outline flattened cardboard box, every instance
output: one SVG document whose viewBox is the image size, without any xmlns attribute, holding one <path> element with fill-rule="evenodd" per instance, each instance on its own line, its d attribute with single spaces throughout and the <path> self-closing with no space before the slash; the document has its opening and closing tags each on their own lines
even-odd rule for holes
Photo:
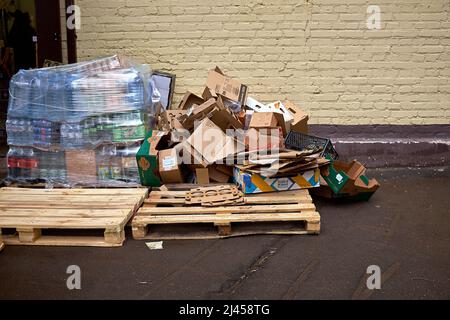
<svg viewBox="0 0 450 320">
<path fill-rule="evenodd" d="M 234 180 L 239 186 L 243 193 L 248 194 L 252 194 L 287 191 L 304 189 L 308 189 L 320 187 L 320 169 L 308 170 L 295 176 L 285 177 L 280 177 L 268 178 L 258 174 L 241 171 L 239 168 L 234 168 Z"/>
<path fill-rule="evenodd" d="M 136 159 L 138 167 L 140 180 L 142 185 L 152 187 L 157 187 L 161 186 L 161 182 L 159 174 L 158 157 L 157 159 L 158 149 L 163 148 L 168 137 L 168 132 L 154 130 L 150 131 L 136 155 Z"/>
<path fill-rule="evenodd" d="M 231 137 L 226 135 L 220 128 L 213 123 L 210 119 L 206 118 L 197 127 L 191 137 L 186 141 L 190 145 L 199 153 L 206 162 L 209 165 L 226 158 L 231 155 L 236 154 L 239 152 L 245 151 L 245 146 L 241 144 Z"/>
<path fill-rule="evenodd" d="M 230 100 L 237 102 L 244 106 L 247 100 L 248 88 L 247 86 L 242 84 L 238 81 L 226 76 L 220 69 L 221 68 L 216 67 L 215 69 L 210 71 L 208 76 L 207 83 L 207 87 L 217 94 L 219 94 Z"/>
</svg>

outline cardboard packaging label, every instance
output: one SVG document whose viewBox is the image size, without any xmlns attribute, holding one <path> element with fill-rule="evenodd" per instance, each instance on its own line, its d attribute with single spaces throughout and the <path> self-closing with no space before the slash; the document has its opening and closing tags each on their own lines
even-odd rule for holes
<svg viewBox="0 0 450 320">
<path fill-rule="evenodd" d="M 241 171 L 239 168 L 234 168 L 234 180 L 239 186 L 243 193 L 248 194 L 254 194 L 272 192 L 276 192 L 315 188 L 320 187 L 320 169 L 308 170 L 295 176 L 283 177 L 278 177 L 268 178 L 258 174 Z"/>
<path fill-rule="evenodd" d="M 247 86 L 242 84 L 238 81 L 226 76 L 220 69 L 221 68 L 216 67 L 215 69 L 210 71 L 208 76 L 207 83 L 207 87 L 209 88 L 217 94 L 221 95 L 226 98 L 233 101 L 238 103 L 242 106 L 244 106 L 247 100 L 248 88 Z"/>
</svg>

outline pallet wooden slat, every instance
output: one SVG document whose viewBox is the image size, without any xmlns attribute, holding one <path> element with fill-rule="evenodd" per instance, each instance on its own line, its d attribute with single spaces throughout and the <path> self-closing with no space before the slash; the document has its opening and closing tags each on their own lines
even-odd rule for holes
<svg viewBox="0 0 450 320">
<path fill-rule="evenodd" d="M 49 190 L 41 189 L 1 188 L 0 193 L 0 229 L 16 229 L 16 235 L 3 235 L 4 244 L 22 245 L 69 246 L 93 246 L 110 247 L 121 246 L 125 240 L 124 226 L 142 204 L 148 195 L 148 189 L 55 189 Z M 42 234 L 45 229 L 68 230 L 102 230 L 101 236 L 50 236 Z"/>
<path fill-rule="evenodd" d="M 224 237 L 257 234 L 320 234 L 320 215 L 317 211 L 308 190 L 244 196 L 244 204 L 240 205 L 213 207 L 206 207 L 186 205 L 184 199 L 186 191 L 156 191 L 152 192 L 142 207 L 138 211 L 132 222 L 133 235 L 135 239 L 189 239 L 188 235 L 182 233 L 171 232 L 167 238 L 158 233 L 157 237 L 152 237 L 152 230 L 148 233 L 151 228 L 164 225 L 168 227 L 176 225 L 198 225 L 211 224 L 217 227 L 216 237 L 222 238 Z M 242 222 L 256 225 L 260 223 L 286 223 L 285 230 L 277 226 L 271 230 L 264 226 L 259 230 L 255 229 L 250 232 L 242 231 L 234 232 L 231 225 L 241 226 Z M 291 225 L 286 224 L 301 222 L 303 227 L 293 229 Z M 210 235 L 203 237 L 209 239 Z"/>
</svg>

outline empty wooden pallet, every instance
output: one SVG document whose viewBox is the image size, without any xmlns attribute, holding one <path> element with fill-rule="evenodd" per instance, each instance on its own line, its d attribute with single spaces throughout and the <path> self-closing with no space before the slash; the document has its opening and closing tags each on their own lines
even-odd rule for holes
<svg viewBox="0 0 450 320">
<path fill-rule="evenodd" d="M 162 240 L 179 239 L 208 239 L 260 234 L 320 234 L 320 216 L 313 203 L 308 190 L 297 191 L 256 195 L 248 195 L 244 197 L 244 204 L 240 205 L 213 207 L 189 206 L 185 204 L 186 191 L 153 191 L 145 202 L 143 207 L 139 209 L 132 221 L 133 237 L 137 239 L 158 239 Z"/>
<path fill-rule="evenodd" d="M 6 245 L 68 246 L 116 247 L 122 245 L 125 239 L 124 227 L 137 210 L 148 196 L 148 189 L 143 188 L 135 189 L 36 189 L 2 188 L 0 192 L 0 236 Z M 7 233 L 12 230 L 12 234 Z"/>
</svg>

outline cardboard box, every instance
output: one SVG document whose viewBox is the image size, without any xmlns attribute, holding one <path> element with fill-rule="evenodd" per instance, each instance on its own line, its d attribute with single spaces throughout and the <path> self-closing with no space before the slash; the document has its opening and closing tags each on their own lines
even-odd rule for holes
<svg viewBox="0 0 450 320">
<path fill-rule="evenodd" d="M 142 185 L 152 187 L 157 187 L 161 186 L 161 182 L 159 174 L 158 157 L 158 150 L 163 149 L 167 147 L 168 134 L 167 132 L 154 130 L 155 131 L 150 131 L 136 155 L 136 159 L 138 166 L 140 180 Z"/>
<path fill-rule="evenodd" d="M 213 165 L 208 168 L 209 170 L 209 178 L 212 182 L 221 183 L 228 183 L 230 180 L 230 176 L 225 173 L 219 169 L 217 165 Z"/>
<path fill-rule="evenodd" d="M 261 103 L 255 99 L 250 97 L 247 98 L 247 104 L 246 102 L 247 107 L 253 111 L 258 112 L 273 112 L 277 113 L 282 114 L 286 123 L 290 124 L 294 119 L 293 115 L 289 112 L 285 105 L 280 101 L 275 102 L 271 104 L 267 105 Z"/>
<path fill-rule="evenodd" d="M 206 86 L 216 93 L 230 100 L 238 103 L 242 106 L 244 106 L 247 100 L 248 88 L 247 86 L 242 84 L 238 81 L 231 78 L 225 75 L 220 69 L 221 68 L 216 67 L 215 69 L 210 71 L 208 77 Z"/>
<path fill-rule="evenodd" d="M 212 98 L 217 99 L 219 97 L 215 91 L 214 90 L 207 87 L 205 87 L 205 88 L 202 95 L 203 99 L 206 101 Z"/>
<path fill-rule="evenodd" d="M 67 177 L 68 184 L 95 185 L 97 182 L 96 154 L 95 150 L 74 150 L 65 152 L 66 163 Z"/>
<path fill-rule="evenodd" d="M 258 174 L 242 171 L 238 168 L 234 168 L 234 180 L 239 186 L 243 193 L 248 194 L 254 194 L 272 192 L 276 192 L 315 188 L 320 187 L 320 169 L 317 169 L 306 171 L 295 176 L 268 178 Z"/>
<path fill-rule="evenodd" d="M 279 150 L 285 148 L 283 133 L 281 128 L 278 128 L 277 135 L 273 135 L 270 129 L 265 133 L 261 130 L 251 128 L 246 132 L 245 139 L 245 143 L 246 149 L 250 152 L 277 149 Z"/>
<path fill-rule="evenodd" d="M 170 131 L 176 129 L 184 129 L 182 122 L 185 120 L 183 119 L 186 115 L 187 111 L 185 110 L 168 110 L 164 112 L 163 112 L 159 118 L 158 123 L 158 129 L 161 131 Z"/>
<path fill-rule="evenodd" d="M 296 132 L 298 132 L 306 134 L 309 132 L 308 125 L 309 116 L 303 111 L 301 109 L 291 102 L 287 101 L 285 104 L 286 109 L 292 114 L 293 118 L 293 119 L 290 125 L 290 130 Z"/>
<path fill-rule="evenodd" d="M 250 124 L 249 128 L 259 129 L 264 128 L 268 129 L 269 128 L 276 128 L 278 124 L 278 121 L 273 112 L 258 112 L 253 114 Z"/>
<path fill-rule="evenodd" d="M 206 101 L 204 99 L 198 96 L 191 92 L 187 92 L 180 103 L 178 107 L 178 110 L 187 110 L 191 108 L 195 105 L 197 105 L 197 106 L 202 104 Z"/>
<path fill-rule="evenodd" d="M 219 97 L 216 102 L 218 107 L 216 111 L 211 113 L 210 116 L 211 121 L 215 123 L 215 124 L 225 132 L 229 129 L 233 129 L 237 130 L 239 129 L 243 129 L 243 125 L 224 105 L 221 97 Z"/>
<path fill-rule="evenodd" d="M 207 117 L 209 113 L 218 108 L 218 106 L 215 99 L 212 98 L 207 101 L 199 106 L 195 106 L 188 110 L 187 113 L 187 117 L 183 123 L 184 128 L 190 130 L 194 127 L 195 123 L 195 121 L 200 121 Z"/>
<path fill-rule="evenodd" d="M 287 134 L 287 128 L 282 114 L 277 113 L 273 112 L 255 112 L 252 116 L 249 126 L 249 128 L 260 129 L 268 129 L 281 128 L 283 133 L 284 138 Z"/>
<path fill-rule="evenodd" d="M 321 171 L 322 178 L 326 181 L 326 185 L 336 194 L 342 194 L 352 196 L 354 196 L 360 193 L 369 193 L 374 194 L 380 186 L 376 179 L 368 179 L 365 175 L 366 169 L 362 164 L 355 160 L 349 163 L 345 163 L 340 161 L 332 161 L 329 166 L 323 167 Z"/>
<path fill-rule="evenodd" d="M 227 156 L 235 154 L 241 151 L 245 151 L 245 146 L 239 144 L 239 142 L 227 135 L 209 119 L 205 118 L 197 127 L 191 137 L 186 142 L 193 147 L 202 157 L 207 164 L 209 165 L 226 158 Z"/>
<path fill-rule="evenodd" d="M 184 181 L 182 172 L 180 166 L 181 164 L 179 160 L 177 150 L 174 148 L 170 149 L 162 150 L 158 151 L 159 165 L 159 172 L 161 179 L 164 184 L 177 183 L 183 183 Z"/>
</svg>

